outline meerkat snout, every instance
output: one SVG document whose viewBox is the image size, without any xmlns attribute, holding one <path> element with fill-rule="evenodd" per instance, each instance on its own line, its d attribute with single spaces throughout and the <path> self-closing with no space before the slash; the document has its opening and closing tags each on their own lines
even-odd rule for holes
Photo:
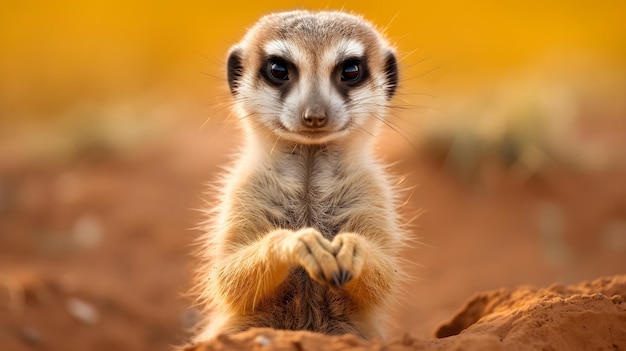
<svg viewBox="0 0 626 351">
<path fill-rule="evenodd" d="M 321 128 L 327 125 L 328 120 L 326 111 L 324 107 L 318 104 L 315 104 L 305 109 L 304 113 L 302 115 L 302 123 L 304 127 L 309 128 L 318 129 L 316 128 Z"/>
</svg>

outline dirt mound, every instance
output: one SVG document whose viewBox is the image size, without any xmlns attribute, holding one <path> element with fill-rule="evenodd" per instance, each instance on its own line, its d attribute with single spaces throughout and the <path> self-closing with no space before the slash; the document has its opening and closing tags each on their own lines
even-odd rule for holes
<svg viewBox="0 0 626 351">
<path fill-rule="evenodd" d="M 478 294 L 471 298 L 459 312 L 437 330 L 435 340 L 419 340 L 406 335 L 402 338 L 385 342 L 379 341 L 367 342 L 350 335 L 333 337 L 307 332 L 280 331 L 268 329 L 256 329 L 232 336 L 222 335 L 209 342 L 188 346 L 184 351 L 233 350 L 347 350 L 560 350 L 626 350 L 626 275 L 621 275 L 568 286 L 556 285 L 543 289 L 524 287 L 513 289 L 502 289 Z"/>
</svg>

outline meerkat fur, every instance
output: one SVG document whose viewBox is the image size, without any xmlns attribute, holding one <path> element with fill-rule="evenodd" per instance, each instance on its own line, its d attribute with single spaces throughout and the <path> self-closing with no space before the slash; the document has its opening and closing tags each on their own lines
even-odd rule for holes
<svg viewBox="0 0 626 351">
<path fill-rule="evenodd" d="M 385 315 L 397 293 L 401 272 L 398 253 L 405 240 L 405 231 L 397 212 L 399 190 L 395 188 L 386 168 L 373 154 L 376 131 L 384 119 L 398 82 L 397 66 L 394 49 L 370 23 L 358 16 L 341 12 L 292 11 L 268 15 L 260 19 L 228 53 L 227 76 L 234 103 L 234 114 L 246 138 L 234 163 L 220 183 L 217 204 L 207 212 L 209 218 L 202 238 L 196 290 L 206 314 L 195 341 L 207 340 L 221 333 L 234 333 L 255 327 L 313 331 L 334 335 L 349 333 L 365 338 L 384 337 Z"/>
</svg>

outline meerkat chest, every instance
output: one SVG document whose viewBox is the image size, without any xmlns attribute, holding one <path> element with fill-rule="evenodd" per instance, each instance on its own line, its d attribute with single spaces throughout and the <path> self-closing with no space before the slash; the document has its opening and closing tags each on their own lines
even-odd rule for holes
<svg viewBox="0 0 626 351">
<path fill-rule="evenodd" d="M 314 227 L 328 237 L 334 236 L 345 221 L 347 212 L 365 202 L 365 195 L 360 189 L 358 178 L 364 178 L 359 173 L 349 168 L 337 154 L 323 150 L 315 150 L 304 153 L 284 155 L 266 170 L 266 177 L 272 180 L 263 182 L 274 186 L 264 186 L 262 201 L 270 208 L 268 219 L 278 227 L 296 230 L 306 227 Z"/>
</svg>

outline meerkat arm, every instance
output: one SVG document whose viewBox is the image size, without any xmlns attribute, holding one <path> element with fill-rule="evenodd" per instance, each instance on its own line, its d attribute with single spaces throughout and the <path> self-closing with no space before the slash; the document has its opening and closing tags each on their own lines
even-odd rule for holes
<svg viewBox="0 0 626 351">
<path fill-rule="evenodd" d="M 391 289 L 395 278 L 395 268 L 390 256 L 382 244 L 359 234 L 343 232 L 337 235 L 332 242 L 333 249 L 342 277 L 341 283 L 353 302 L 363 310 L 379 305 Z"/>
<path fill-rule="evenodd" d="M 331 284 L 337 280 L 339 269 L 337 262 L 333 256 L 331 243 L 316 230 L 311 227 L 296 231 L 279 229 L 271 232 L 257 241 L 247 245 L 238 247 L 213 265 L 213 270 L 210 274 L 210 283 L 226 304 L 229 309 L 241 313 L 253 312 L 258 303 L 272 293 L 285 279 L 290 269 L 297 265 L 302 266 L 313 279 L 321 283 Z"/>
<path fill-rule="evenodd" d="M 339 233 L 331 243 L 316 230 L 311 228 L 306 228 L 298 231 L 278 230 L 271 232 L 259 240 L 247 246 L 242 246 L 213 266 L 212 280 L 216 289 L 230 309 L 241 313 L 252 312 L 260 301 L 271 294 L 285 279 L 290 269 L 297 265 L 303 266 L 311 278 L 334 289 L 344 286 L 345 290 L 356 304 L 363 308 L 378 305 L 392 287 L 395 270 L 393 263 L 389 258 L 383 245 L 362 235 L 351 233 Z"/>
</svg>

